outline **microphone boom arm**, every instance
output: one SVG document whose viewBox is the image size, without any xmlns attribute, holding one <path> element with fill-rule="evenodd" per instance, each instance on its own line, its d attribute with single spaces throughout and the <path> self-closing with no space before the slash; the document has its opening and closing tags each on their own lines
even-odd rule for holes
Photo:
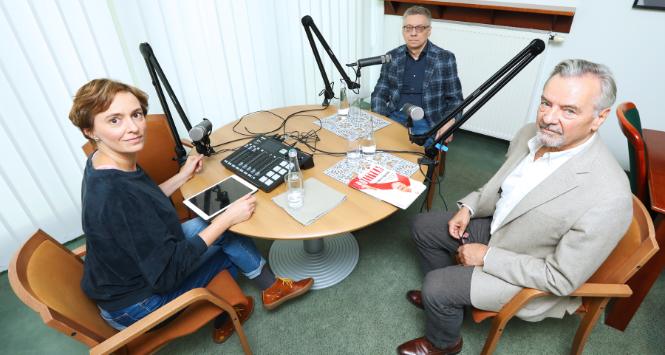
<svg viewBox="0 0 665 355">
<path fill-rule="evenodd" d="M 534 39 L 533 41 L 500 69 L 465 99 L 441 121 L 424 134 L 413 135 L 409 129 L 409 137 L 412 142 L 422 145 L 430 136 L 434 141 L 434 145 L 443 141 L 449 137 L 469 119 L 524 68 L 537 56 L 545 49 L 545 43 L 539 39 Z M 453 124 L 439 139 L 435 139 L 436 134 L 440 128 L 456 116 L 495 83 L 497 83 L 468 110 L 463 114 L 461 119 Z"/>
<path fill-rule="evenodd" d="M 177 128 L 160 84 L 160 79 L 187 130 L 191 130 L 192 127 L 176 96 L 155 56 L 150 44 L 146 42 L 140 44 L 139 49 L 144 59 L 154 87 L 167 120 L 171 132 L 175 141 L 175 145 L 176 160 L 182 166 L 187 158 L 187 154 L 182 143 L 177 131 Z"/>
<path fill-rule="evenodd" d="M 346 73 L 322 35 L 314 23 L 313 19 L 308 14 L 301 19 L 301 22 L 305 31 L 311 48 L 315 58 L 325 86 L 324 92 L 324 100 L 322 104 L 324 106 L 328 106 L 332 98 L 334 98 L 334 94 L 332 86 L 329 81 L 314 39 L 311 32 L 314 31 L 314 33 L 345 82 L 348 88 L 352 90 L 361 87 L 358 83 L 352 81 Z"/>
</svg>

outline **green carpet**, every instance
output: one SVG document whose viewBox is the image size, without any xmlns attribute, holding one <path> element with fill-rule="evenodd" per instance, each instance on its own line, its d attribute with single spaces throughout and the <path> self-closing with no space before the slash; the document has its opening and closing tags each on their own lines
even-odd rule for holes
<svg viewBox="0 0 665 355">
<path fill-rule="evenodd" d="M 360 246 L 360 257 L 357 267 L 349 277 L 333 287 L 312 292 L 270 313 L 259 306 L 244 327 L 254 354 L 394 354 L 397 345 L 424 334 L 424 314 L 405 300 L 404 295 L 407 290 L 420 287 L 421 279 L 415 249 L 409 235 L 409 220 L 420 209 L 420 199 L 407 210 L 398 212 L 386 220 L 354 233 Z M 665 277 L 661 276 L 626 331 L 622 333 L 599 322 L 587 343 L 585 354 L 665 354 L 665 319 Z M 86 347 L 43 325 L 39 317 L 16 299 L 8 284 L 6 274 L 0 280 L 0 314 L 5 321 L 0 332 L 0 341 L 6 354 L 74 354 L 86 352 Z M 456 209 L 455 201 L 483 184 L 501 165 L 507 146 L 506 142 L 469 133 L 457 133 L 448 155 L 445 181 L 440 185 L 449 208 Z M 548 319 L 538 323 L 530 323 L 515 319 L 510 322 L 498 346 L 496 354 L 568 354 L 579 319 L 576 315 L 560 319 Z M 196 333 L 172 342 L 159 352 L 163 354 L 242 354 L 237 336 L 219 346 L 210 340 L 211 328 L 205 327 Z M 467 316 L 463 330 L 465 346 L 461 354 L 478 354 L 482 348 L 489 326 L 489 321 L 477 325 Z M 240 280 L 241 287 L 256 299 L 260 299 L 259 291 L 245 280 Z M 257 245 L 266 256 L 271 241 L 257 240 Z M 443 202 L 438 196 L 434 208 L 443 209 Z"/>
</svg>

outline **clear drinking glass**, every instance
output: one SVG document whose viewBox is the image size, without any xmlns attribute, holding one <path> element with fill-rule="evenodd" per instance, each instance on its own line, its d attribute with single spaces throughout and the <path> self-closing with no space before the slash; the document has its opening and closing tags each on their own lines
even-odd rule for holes
<svg viewBox="0 0 665 355">
<path fill-rule="evenodd" d="M 349 137 L 347 140 L 347 146 L 346 155 L 348 164 L 354 169 L 358 167 L 361 158 L 360 141 L 357 137 Z"/>
<path fill-rule="evenodd" d="M 302 177 L 299 173 L 295 172 L 290 172 L 285 175 L 285 179 L 287 186 L 288 191 L 287 194 L 288 206 L 293 209 L 297 209 L 303 206 L 304 200 L 304 192 L 303 181 Z"/>
<path fill-rule="evenodd" d="M 342 86 L 340 90 L 339 102 L 338 107 L 337 116 L 342 119 L 342 118 L 346 118 L 349 112 L 349 103 L 346 90 L 346 87 Z"/>
<path fill-rule="evenodd" d="M 374 138 L 373 122 L 371 116 L 368 116 L 363 123 L 362 136 L 360 142 L 362 157 L 364 160 L 373 161 L 375 156 L 376 150 L 376 142 Z"/>
<path fill-rule="evenodd" d="M 362 117 L 361 114 L 362 113 L 359 107 L 355 106 L 350 106 L 348 112 L 348 116 L 351 122 L 355 122 L 359 120 L 361 120 Z"/>
</svg>

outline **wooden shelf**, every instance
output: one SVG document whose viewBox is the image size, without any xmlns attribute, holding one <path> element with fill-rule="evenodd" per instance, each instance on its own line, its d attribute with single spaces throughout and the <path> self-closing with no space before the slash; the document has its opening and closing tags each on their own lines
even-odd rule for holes
<svg viewBox="0 0 665 355">
<path fill-rule="evenodd" d="M 490 1 L 439 1 L 417 0 L 384 0 L 384 15 L 403 15 L 406 9 L 414 5 L 422 5 L 431 11 L 433 19 L 437 19 L 524 28 L 542 30 L 565 33 L 569 33 L 575 12 L 574 8 L 557 6 L 531 5 L 518 4 Z"/>
</svg>

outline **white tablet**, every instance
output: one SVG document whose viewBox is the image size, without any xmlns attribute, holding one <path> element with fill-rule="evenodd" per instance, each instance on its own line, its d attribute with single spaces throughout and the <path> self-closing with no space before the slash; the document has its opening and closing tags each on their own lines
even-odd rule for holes
<svg viewBox="0 0 665 355">
<path fill-rule="evenodd" d="M 222 212 L 238 199 L 250 193 L 255 193 L 257 188 L 235 175 L 231 175 L 218 183 L 207 188 L 201 192 L 189 198 L 184 200 L 184 204 L 198 215 L 205 220 L 209 220 Z"/>
</svg>

